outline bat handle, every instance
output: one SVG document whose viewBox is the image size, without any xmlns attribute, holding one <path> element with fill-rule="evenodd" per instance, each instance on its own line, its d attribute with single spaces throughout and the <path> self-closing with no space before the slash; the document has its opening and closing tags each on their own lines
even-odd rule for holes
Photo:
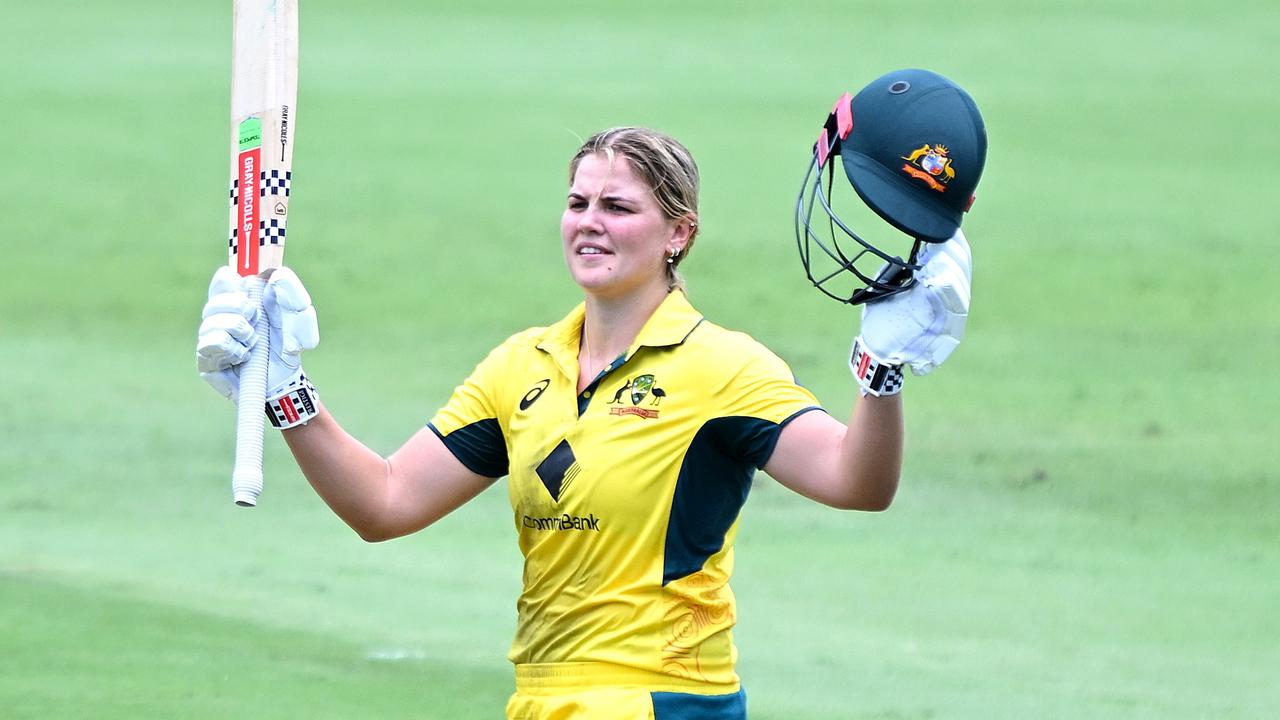
<svg viewBox="0 0 1280 720">
<path fill-rule="evenodd" d="M 236 453 L 232 481 L 233 497 L 237 506 L 254 507 L 263 486 L 263 449 L 265 414 L 264 409 L 270 349 L 270 328 L 262 300 L 266 282 L 263 276 L 246 277 L 245 281 L 250 300 L 254 302 L 258 309 L 254 326 L 258 340 L 240 371 L 237 414 Z"/>
</svg>

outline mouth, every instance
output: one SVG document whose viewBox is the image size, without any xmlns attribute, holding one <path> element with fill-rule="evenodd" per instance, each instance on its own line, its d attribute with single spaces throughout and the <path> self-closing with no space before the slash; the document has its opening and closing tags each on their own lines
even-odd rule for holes
<svg viewBox="0 0 1280 720">
<path fill-rule="evenodd" d="M 598 245 L 590 243 L 583 243 L 576 248 L 574 254 L 578 256 L 584 256 L 588 257 L 595 256 L 603 256 L 612 255 L 613 253 Z"/>
</svg>

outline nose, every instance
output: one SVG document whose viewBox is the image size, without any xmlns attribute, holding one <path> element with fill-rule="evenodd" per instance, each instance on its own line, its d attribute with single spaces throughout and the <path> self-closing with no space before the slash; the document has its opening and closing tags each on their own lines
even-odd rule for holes
<svg viewBox="0 0 1280 720">
<path fill-rule="evenodd" d="M 593 234 L 601 234 L 603 231 L 603 226 L 600 214 L 593 204 L 582 211 L 577 218 L 577 228 L 580 233 Z"/>
</svg>

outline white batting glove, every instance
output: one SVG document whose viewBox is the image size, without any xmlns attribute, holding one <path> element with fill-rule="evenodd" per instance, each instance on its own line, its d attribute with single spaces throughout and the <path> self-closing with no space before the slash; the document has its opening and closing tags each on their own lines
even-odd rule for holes
<svg viewBox="0 0 1280 720">
<path fill-rule="evenodd" d="M 197 366 L 202 378 L 221 394 L 234 401 L 238 396 L 240 367 L 258 340 L 253 327 L 256 311 L 244 287 L 243 280 L 232 268 L 223 266 L 216 271 L 209 286 L 208 301 L 204 307 L 196 347 Z M 319 338 L 317 317 L 309 295 L 301 281 L 291 269 L 282 267 L 273 271 L 264 291 L 263 306 L 268 318 L 271 333 L 267 388 L 268 401 L 286 394 L 292 388 L 306 383 L 301 366 L 301 353 L 317 346 Z"/>
<path fill-rule="evenodd" d="M 926 244 L 918 259 L 922 267 L 916 273 L 917 283 L 910 290 L 864 305 L 860 337 L 854 341 L 854 373 L 863 387 L 874 394 L 889 394 L 901 388 L 901 365 L 909 365 L 914 375 L 926 375 L 942 364 L 951 354 L 963 338 L 969 309 L 972 268 L 971 252 L 963 232 L 958 229 L 947 242 Z M 866 372 L 874 366 L 884 366 L 884 373 L 891 373 L 895 367 L 899 374 L 897 385 L 882 393 L 866 385 L 874 380 Z"/>
</svg>

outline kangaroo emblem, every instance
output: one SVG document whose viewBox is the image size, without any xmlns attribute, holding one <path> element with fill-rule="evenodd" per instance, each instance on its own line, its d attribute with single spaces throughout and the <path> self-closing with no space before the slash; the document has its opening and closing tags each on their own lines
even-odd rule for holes
<svg viewBox="0 0 1280 720">
<path fill-rule="evenodd" d="M 621 404 L 623 395 L 631 388 L 631 382 L 628 380 L 617 392 L 612 400 L 607 404 Z"/>
</svg>

